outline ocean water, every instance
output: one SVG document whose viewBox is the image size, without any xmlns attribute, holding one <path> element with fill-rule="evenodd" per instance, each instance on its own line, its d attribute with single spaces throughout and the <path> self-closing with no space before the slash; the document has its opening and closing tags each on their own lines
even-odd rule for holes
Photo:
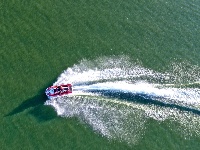
<svg viewBox="0 0 200 150">
<path fill-rule="evenodd" d="M 0 111 L 0 149 L 89 149 L 135 149 L 142 150 L 147 149 L 154 150 L 191 149 L 198 150 L 200 146 L 200 52 L 200 25 L 200 5 L 199 1 L 175 0 L 154 0 L 150 1 L 140 0 L 130 0 L 122 1 L 118 0 L 88 1 L 83 0 L 74 1 L 56 0 L 42 1 L 38 0 L 32 1 L 1 1 L 0 6 Z M 44 93 L 46 88 L 52 85 L 57 85 L 70 82 L 73 86 L 73 94 L 49 100 Z"/>
</svg>

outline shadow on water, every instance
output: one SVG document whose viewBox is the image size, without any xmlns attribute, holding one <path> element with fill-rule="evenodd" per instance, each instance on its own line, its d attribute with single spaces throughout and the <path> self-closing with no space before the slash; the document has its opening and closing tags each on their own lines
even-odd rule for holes
<svg viewBox="0 0 200 150">
<path fill-rule="evenodd" d="M 15 115 L 24 111 L 30 108 L 31 108 L 29 112 L 28 112 L 29 114 L 34 116 L 39 122 L 46 121 L 50 120 L 56 117 L 57 116 L 55 111 L 53 111 L 53 108 L 49 106 L 45 106 L 44 104 L 47 99 L 46 95 L 44 93 L 45 89 L 44 89 L 37 93 L 39 94 L 35 96 L 26 100 L 23 102 L 17 107 L 10 112 L 6 115 L 4 116 L 6 117 Z"/>
<path fill-rule="evenodd" d="M 151 104 L 163 107 L 173 108 L 177 109 L 181 111 L 186 111 L 191 112 L 195 114 L 200 115 L 200 110 L 198 110 L 194 108 L 190 108 L 186 106 L 182 106 L 177 104 L 161 102 L 155 99 L 157 98 L 149 95 L 136 93 L 136 94 L 128 92 L 126 93 L 118 91 L 102 90 L 90 90 L 90 92 L 95 93 L 99 93 L 104 96 L 108 97 L 115 98 L 122 100 L 124 100 L 130 102 L 134 102 L 142 104 L 150 105 Z"/>
<path fill-rule="evenodd" d="M 30 114 L 34 116 L 39 122 L 44 122 L 50 120 L 51 120 L 57 117 L 57 115 L 55 111 L 53 111 L 53 108 L 49 106 L 41 105 L 37 105 L 39 106 L 34 107 L 34 109 L 30 110 L 29 113 Z"/>
</svg>

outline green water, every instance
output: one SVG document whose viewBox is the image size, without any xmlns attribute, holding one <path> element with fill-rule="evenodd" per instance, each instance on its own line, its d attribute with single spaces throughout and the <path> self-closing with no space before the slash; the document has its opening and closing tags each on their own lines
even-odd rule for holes
<svg viewBox="0 0 200 150">
<path fill-rule="evenodd" d="M 125 55 L 129 56 L 133 62 L 137 60 L 145 67 L 157 71 L 162 72 L 169 70 L 170 66 L 173 62 L 177 63 L 186 62 L 191 66 L 200 66 L 200 41 L 200 29 L 199 25 L 200 5 L 199 1 L 173 0 L 164 1 L 160 0 L 145 1 L 141 0 L 113 1 L 109 0 L 99 1 L 95 0 L 91 1 L 71 1 L 57 0 L 41 1 L 37 0 L 33 1 L 22 1 L 18 0 L 12 1 L 6 1 L 2 0 L 0 4 L 0 81 L 0 126 L 0 145 L 1 149 L 153 149 L 199 149 L 200 145 L 200 139 L 198 135 L 190 136 L 186 138 L 176 130 L 177 126 L 176 122 L 171 122 L 167 120 L 163 122 L 159 122 L 149 119 L 146 123 L 146 129 L 140 140 L 134 144 L 129 144 L 123 141 L 108 139 L 100 134 L 95 132 L 86 124 L 82 123 L 76 118 L 62 118 L 58 116 L 52 107 L 42 105 L 46 100 L 44 93 L 45 88 L 51 85 L 63 70 L 76 64 L 83 59 L 92 60 L 102 56 Z M 189 70 L 198 73 L 198 69 Z"/>
</svg>

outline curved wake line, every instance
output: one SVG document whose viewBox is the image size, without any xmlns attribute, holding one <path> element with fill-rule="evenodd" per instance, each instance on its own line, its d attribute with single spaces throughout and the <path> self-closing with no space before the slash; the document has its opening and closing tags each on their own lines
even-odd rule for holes
<svg viewBox="0 0 200 150">
<path fill-rule="evenodd" d="M 180 131 L 183 127 L 192 130 L 190 133 L 200 134 L 198 126 L 200 122 L 200 90 L 195 86 L 199 87 L 199 68 L 195 66 L 194 71 L 197 70 L 197 74 L 186 72 L 170 71 L 166 73 L 159 73 L 152 70 L 141 67 L 138 63 L 132 63 L 128 57 L 124 56 L 110 58 L 105 57 L 92 61 L 83 60 L 81 63 L 65 70 L 54 84 L 55 85 L 70 83 L 73 85 L 73 93 L 71 97 L 60 97 L 46 102 L 46 105 L 52 105 L 60 116 L 67 117 L 71 117 L 75 116 L 87 123 L 96 131 L 109 138 L 114 138 L 131 143 L 136 143 L 143 133 L 144 132 L 146 119 L 151 118 L 161 121 L 168 119 L 180 122 Z M 180 82 L 187 80 L 196 83 L 194 84 L 187 83 L 185 82 Z M 184 68 L 180 65 L 174 68 Z M 180 71 L 185 71 L 184 69 Z"/>
<path fill-rule="evenodd" d="M 113 93 L 114 92 L 120 94 L 127 93 L 137 95 L 142 95 L 145 97 L 153 99 L 151 100 L 156 100 L 164 103 L 171 104 L 175 104 L 183 106 L 195 108 L 200 111 L 200 90 L 198 89 L 194 89 L 188 88 L 188 89 L 168 88 L 158 88 L 152 84 L 141 82 L 136 83 L 134 84 L 128 83 L 124 81 L 119 81 L 121 82 L 109 82 L 99 83 L 88 85 L 76 86 L 75 85 L 74 90 L 80 90 L 85 92 L 89 92 L 96 93 L 94 92 L 102 93 L 104 96 L 104 92 L 109 91 Z"/>
<path fill-rule="evenodd" d="M 89 82 L 109 81 L 110 79 L 111 81 L 115 80 L 119 81 L 120 80 L 131 80 L 136 81 L 140 79 L 145 80 L 167 80 L 169 79 L 168 74 L 166 74 L 156 73 L 155 71 L 148 69 L 146 69 L 138 65 L 130 63 L 130 61 L 128 57 L 123 57 L 123 59 L 121 58 L 116 58 L 106 59 L 108 58 L 97 59 L 96 61 L 92 62 L 84 60 L 78 65 L 75 65 L 71 68 L 69 68 L 62 73 L 58 79 L 53 85 L 57 85 L 65 83 L 72 83 L 73 85 L 86 84 Z"/>
</svg>

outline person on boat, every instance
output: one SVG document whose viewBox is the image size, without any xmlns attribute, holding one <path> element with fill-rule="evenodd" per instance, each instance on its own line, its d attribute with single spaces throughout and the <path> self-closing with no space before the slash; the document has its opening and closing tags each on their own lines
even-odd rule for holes
<svg viewBox="0 0 200 150">
<path fill-rule="evenodd" d="M 58 93 L 61 94 L 63 89 L 61 86 L 58 86 L 57 89 Z"/>
</svg>

